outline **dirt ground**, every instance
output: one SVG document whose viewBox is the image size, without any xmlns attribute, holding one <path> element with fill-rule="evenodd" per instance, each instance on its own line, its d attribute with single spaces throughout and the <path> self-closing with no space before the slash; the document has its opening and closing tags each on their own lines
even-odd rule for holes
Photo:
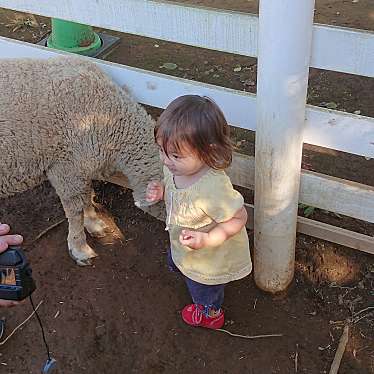
<svg viewBox="0 0 374 374">
<path fill-rule="evenodd" d="M 0 221 L 10 223 L 14 231 L 24 234 L 27 254 L 31 262 L 38 288 L 34 295 L 35 302 L 44 301 L 39 310 L 44 324 L 52 355 L 58 362 L 56 373 L 91 374 L 138 373 L 190 373 L 195 372 L 239 374 L 300 373 L 328 373 L 345 321 L 350 320 L 351 332 L 339 374 L 374 373 L 374 310 L 365 308 L 374 307 L 374 257 L 300 234 L 297 239 L 295 280 L 286 295 L 271 296 L 257 289 L 251 276 L 228 285 L 225 300 L 226 322 L 225 329 L 242 335 L 279 334 L 283 336 L 251 340 L 233 337 L 223 333 L 188 327 L 180 319 L 180 309 L 190 301 L 182 280 L 167 271 L 165 255 L 169 243 L 163 224 L 134 207 L 130 193 L 110 184 L 96 184 L 97 201 L 103 205 L 125 236 L 123 241 L 107 239 L 105 244 L 89 239 L 99 254 L 92 268 L 76 267 L 68 255 L 66 242 L 67 226 L 66 220 L 34 242 L 38 234 L 65 217 L 59 199 L 49 184 L 45 183 L 40 187 L 8 199 L 0 199 Z M 256 59 L 188 47 L 151 39 L 105 31 L 121 36 L 121 44 L 107 58 L 112 61 L 251 92 L 256 91 Z M 321 106 L 334 103 L 338 109 L 374 117 L 374 79 L 311 69 L 308 103 Z M 46 355 L 37 320 L 32 319 L 0 348 L 0 373 L 38 373 Z M 303 159 L 304 168 L 356 181 L 374 186 L 374 161 L 305 144 Z M 316 0 L 316 22 L 374 30 L 374 5 L 372 0 Z M 17 14 L 0 9 L 0 35 L 35 42 L 39 41 L 50 29 L 49 19 L 37 17 L 37 23 L 22 27 L 25 17 L 16 20 Z M 374 225 L 316 210 L 311 217 L 374 236 Z M 252 12 L 257 12 L 257 0 L 186 0 L 181 2 Z M 0 311 L 0 316 L 7 318 L 7 334 L 32 312 L 27 302 L 23 307 Z M 234 129 L 233 134 L 239 151 L 253 155 L 253 133 Z M 176 70 L 166 70 L 162 65 L 169 61 L 177 65 Z M 239 66 L 241 70 L 237 73 L 233 69 Z M 150 109 L 156 116 L 159 111 Z"/>
</svg>

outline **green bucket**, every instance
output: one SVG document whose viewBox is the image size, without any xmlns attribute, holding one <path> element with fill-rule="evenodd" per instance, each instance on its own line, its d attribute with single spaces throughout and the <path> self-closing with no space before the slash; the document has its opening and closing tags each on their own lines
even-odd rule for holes
<svg viewBox="0 0 374 374">
<path fill-rule="evenodd" d="M 101 39 L 93 30 L 91 26 L 53 18 L 52 21 L 52 32 L 47 41 L 47 46 L 59 50 L 85 55 L 91 55 L 101 47 Z"/>
</svg>

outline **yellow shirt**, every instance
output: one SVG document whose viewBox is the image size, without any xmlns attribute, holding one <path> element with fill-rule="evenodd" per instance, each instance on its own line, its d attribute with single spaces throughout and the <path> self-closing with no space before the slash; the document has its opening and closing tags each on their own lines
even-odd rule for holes
<svg viewBox="0 0 374 374">
<path fill-rule="evenodd" d="M 167 226 L 170 236 L 172 259 L 180 271 L 187 277 L 199 283 L 210 285 L 221 284 L 240 279 L 248 275 L 252 269 L 252 264 L 250 256 L 248 236 L 245 227 L 218 247 L 206 247 L 196 250 L 182 245 L 178 240 L 182 229 L 189 229 L 208 232 L 218 223 L 224 222 L 232 218 L 237 211 L 243 206 L 244 200 L 241 194 L 234 189 L 229 178 L 224 171 L 210 169 L 196 182 L 187 188 L 177 189 L 175 185 L 173 176 L 168 169 L 164 166 L 164 179 L 165 189 L 164 196 L 167 213 Z"/>
</svg>

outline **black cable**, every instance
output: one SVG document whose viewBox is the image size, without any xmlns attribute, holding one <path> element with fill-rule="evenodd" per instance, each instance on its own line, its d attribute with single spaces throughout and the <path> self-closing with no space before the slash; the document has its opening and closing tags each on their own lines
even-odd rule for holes
<svg viewBox="0 0 374 374">
<path fill-rule="evenodd" d="M 50 353 L 48 345 L 46 341 L 45 335 L 42 323 L 40 318 L 38 314 L 36 309 L 35 308 L 32 298 L 31 294 L 30 296 L 29 296 L 32 307 L 36 315 L 38 321 L 41 328 L 43 340 L 45 344 L 47 352 L 48 360 L 51 360 Z"/>
</svg>

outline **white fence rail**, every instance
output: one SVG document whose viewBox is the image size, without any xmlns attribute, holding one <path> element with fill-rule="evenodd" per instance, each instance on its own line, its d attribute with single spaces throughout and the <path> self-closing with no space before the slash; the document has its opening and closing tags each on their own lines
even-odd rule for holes
<svg viewBox="0 0 374 374">
<path fill-rule="evenodd" d="M 356 182 L 345 180 L 315 172 L 303 170 L 301 175 L 299 197 L 300 202 L 306 205 L 316 207 L 328 211 L 352 217 L 361 220 L 374 223 L 374 187 L 361 184 Z M 255 178 L 255 161 L 254 157 L 236 153 L 233 159 L 233 163 L 228 172 L 234 184 L 253 190 Z"/>
<path fill-rule="evenodd" d="M 257 57 L 258 21 L 258 16 L 240 12 L 183 5 L 166 1 L 136 0 L 99 0 L 95 1 L 57 0 L 40 1 L 28 0 L 0 0 L 0 7 L 42 15 L 139 35 L 205 48 L 253 57 Z M 313 37 L 311 66 L 317 68 L 337 71 L 370 77 L 374 77 L 374 32 L 338 27 L 315 24 L 313 30 Z"/>
<path fill-rule="evenodd" d="M 145 104 L 163 108 L 174 98 L 180 95 L 188 93 L 198 93 L 210 96 L 221 106 L 229 122 L 234 126 L 255 131 L 256 127 L 256 96 L 245 92 L 179 78 L 113 63 L 94 59 L 93 61 L 101 66 L 120 85 L 126 84 L 131 90 L 138 101 Z M 374 158 L 374 119 L 367 117 L 330 110 L 307 105 L 306 118 L 306 126 L 304 134 L 304 142 L 315 145 L 364 156 Z M 63 53 L 36 45 L 0 37 L 0 58 L 25 57 L 46 58 Z"/>
</svg>

